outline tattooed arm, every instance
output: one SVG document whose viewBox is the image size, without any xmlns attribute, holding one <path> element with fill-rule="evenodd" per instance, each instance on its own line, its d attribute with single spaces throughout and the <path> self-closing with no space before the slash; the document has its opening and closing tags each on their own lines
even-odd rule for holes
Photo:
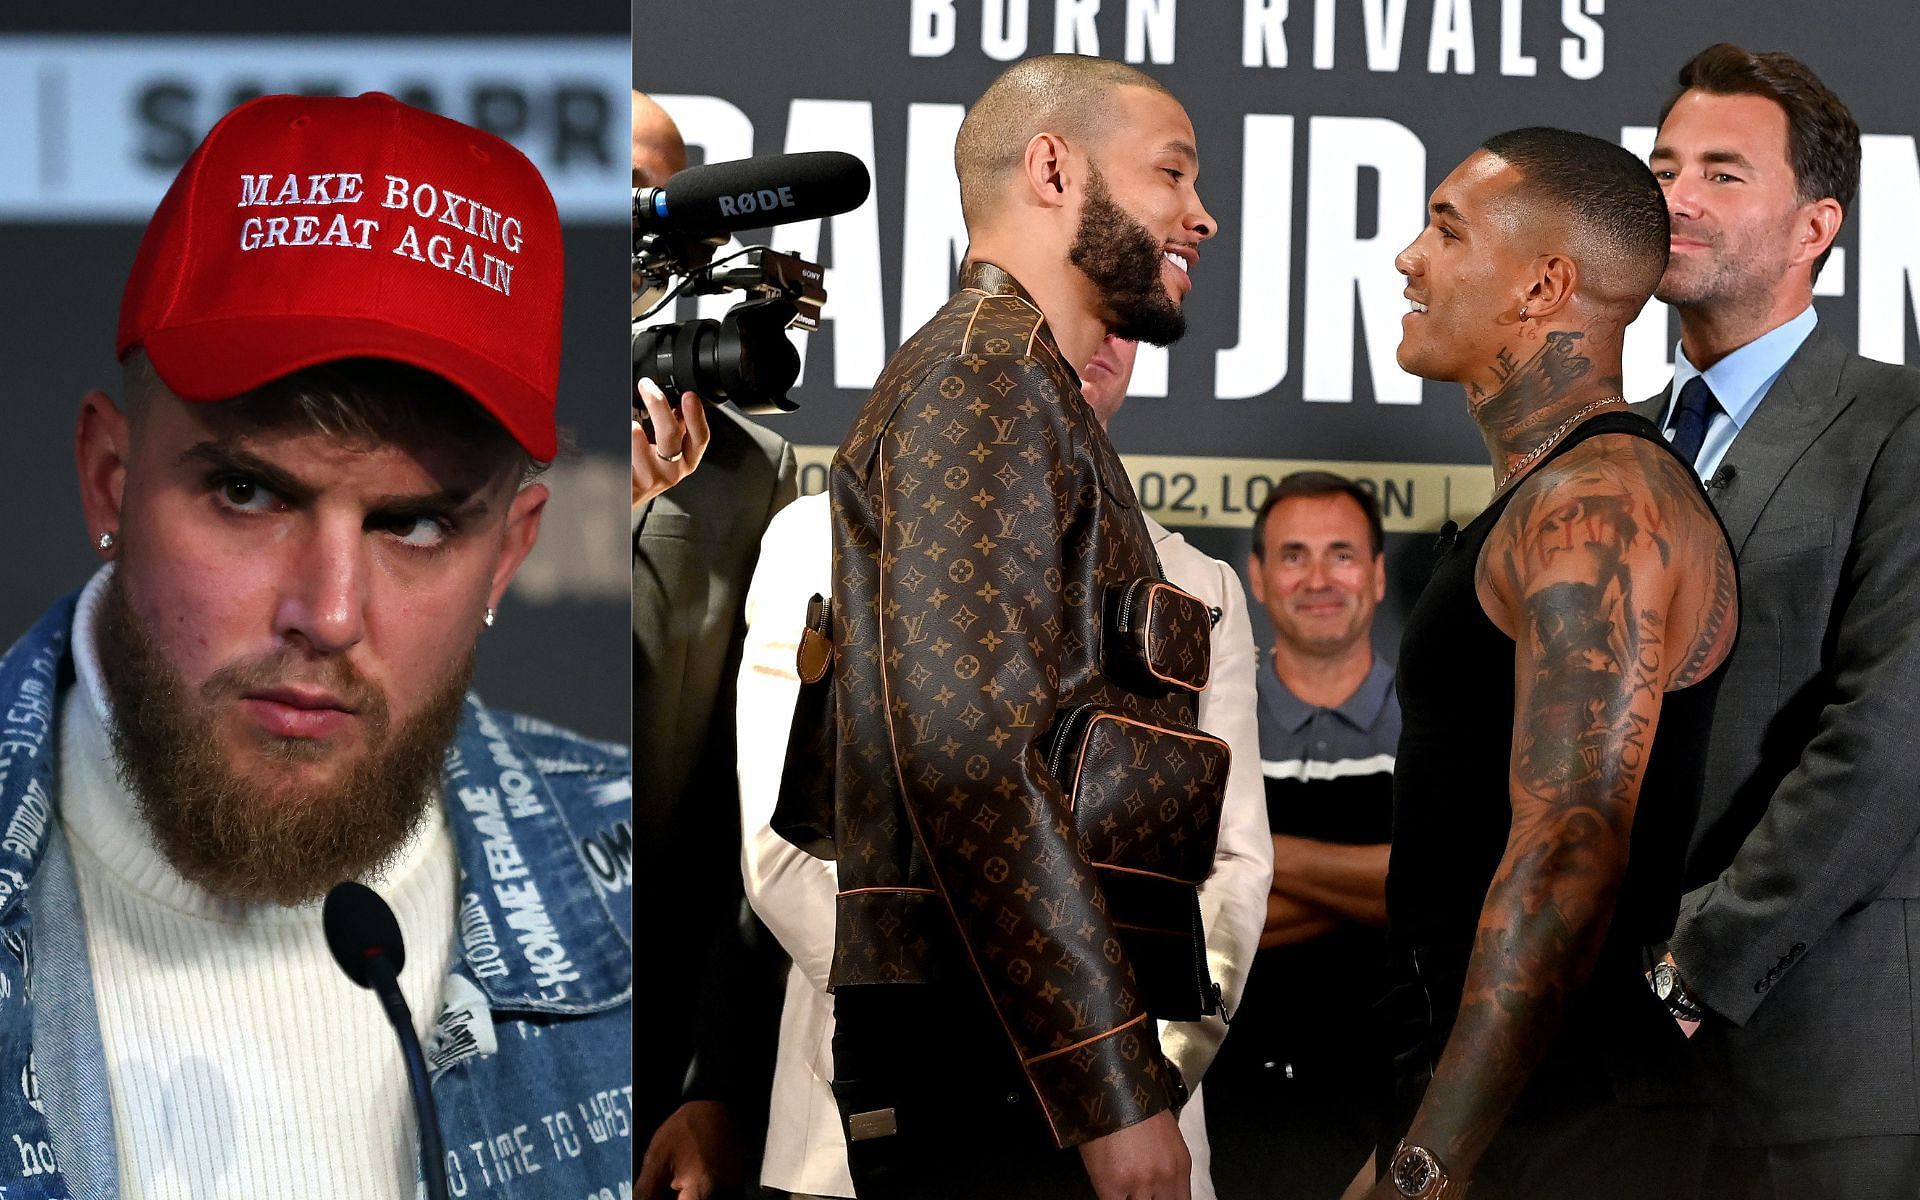
<svg viewBox="0 0 1920 1200">
<path fill-rule="evenodd" d="M 1682 685 L 1719 660 L 1732 636 L 1728 612 L 1716 621 L 1701 600 L 1727 558 L 1694 483 L 1656 449 L 1634 439 L 1603 437 L 1578 447 L 1522 485 L 1481 554 L 1477 593 L 1488 616 L 1515 640 L 1515 707 L 1509 781 L 1511 830 L 1479 919 L 1458 1017 L 1407 1140 L 1434 1150 L 1456 1182 L 1467 1179 L 1551 1044 L 1571 998 L 1592 971 L 1608 929 L 1627 862 L 1631 826 L 1665 691 Z M 1703 633 L 1715 652 L 1697 655 Z"/>
</svg>

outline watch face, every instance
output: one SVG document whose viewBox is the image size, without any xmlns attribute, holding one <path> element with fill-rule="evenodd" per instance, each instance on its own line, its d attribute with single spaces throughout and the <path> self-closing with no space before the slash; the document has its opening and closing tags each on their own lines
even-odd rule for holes
<svg viewBox="0 0 1920 1200">
<path fill-rule="evenodd" d="M 1404 1148 L 1393 1160 L 1391 1171 L 1392 1181 L 1396 1189 L 1404 1196 L 1416 1197 L 1425 1195 L 1434 1184 L 1439 1174 L 1438 1163 L 1424 1147 L 1413 1146 Z"/>
<path fill-rule="evenodd" d="M 1670 998 L 1675 989 L 1676 973 L 1671 964 L 1662 962 L 1655 965 L 1653 972 L 1653 988 L 1658 999 L 1664 1002 Z"/>
</svg>

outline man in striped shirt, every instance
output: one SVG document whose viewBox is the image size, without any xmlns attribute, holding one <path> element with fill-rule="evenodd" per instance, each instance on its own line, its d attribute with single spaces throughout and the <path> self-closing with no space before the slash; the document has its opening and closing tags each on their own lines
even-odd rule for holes
<svg viewBox="0 0 1920 1200">
<path fill-rule="evenodd" d="M 1375 1138 L 1371 1111 L 1387 1076 L 1387 1055 L 1370 1006 L 1384 988 L 1386 875 L 1394 754 L 1401 726 L 1392 664 L 1373 653 L 1370 627 L 1385 586 L 1382 521 L 1374 497 L 1345 478 L 1325 472 L 1300 472 L 1279 481 L 1258 513 L 1247 576 L 1275 631 L 1274 652 L 1257 677 L 1260 743 L 1276 865 L 1263 934 L 1244 998 L 1208 1082 L 1216 1186 L 1221 1196 L 1336 1196 L 1367 1161 Z"/>
</svg>

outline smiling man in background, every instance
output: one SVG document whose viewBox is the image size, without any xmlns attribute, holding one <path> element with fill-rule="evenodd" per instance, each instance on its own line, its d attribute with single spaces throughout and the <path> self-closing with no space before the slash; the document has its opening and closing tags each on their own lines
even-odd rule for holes
<svg viewBox="0 0 1920 1200">
<path fill-rule="evenodd" d="M 1919 1046 L 1911 910 L 1920 893 L 1920 799 L 1914 786 L 1912 693 L 1920 679 L 1920 498 L 1914 465 L 1920 458 L 1920 371 L 1861 358 L 1817 316 L 1812 290 L 1854 197 L 1861 169 L 1860 131 L 1845 104 L 1799 59 L 1722 44 L 1704 50 L 1682 67 L 1650 161 L 1667 195 L 1673 251 L 1657 295 L 1675 307 L 1682 328 L 1669 392 L 1640 406 L 1704 480 L 1737 548 L 1746 629 L 1733 652 L 1712 728 L 1700 822 L 1691 842 L 1686 894 L 1658 981 L 1708 1071 L 1716 1119 L 1708 1194 L 1733 1198 L 1905 1198 L 1920 1193 L 1920 1107 L 1913 1074 Z"/>
<path fill-rule="evenodd" d="M 1225 1197 L 1335 1197 L 1369 1158 L 1377 1138 L 1375 1113 L 1387 1089 L 1389 1057 L 1372 1008 L 1387 986 L 1385 883 L 1392 815 L 1393 764 L 1402 722 L 1391 664 L 1372 650 L 1372 623 L 1386 584 L 1383 525 L 1375 497 L 1352 481 L 1326 471 L 1289 474 L 1275 485 L 1256 515 L 1247 576 L 1275 631 L 1274 652 L 1258 671 L 1260 753 L 1274 861 L 1259 952 L 1246 994 L 1215 1066 L 1209 1124 L 1214 1137 L 1216 1181 Z"/>
</svg>

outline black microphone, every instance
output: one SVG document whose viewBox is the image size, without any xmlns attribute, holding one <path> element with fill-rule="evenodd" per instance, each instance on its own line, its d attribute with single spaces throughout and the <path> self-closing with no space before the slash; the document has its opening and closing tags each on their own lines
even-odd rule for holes
<svg viewBox="0 0 1920 1200">
<path fill-rule="evenodd" d="M 430 1200 L 448 1200 L 444 1149 L 421 1048 L 413 1028 L 411 1013 L 400 991 L 397 977 L 406 962 L 401 932 L 392 910 L 378 894 L 358 883 L 346 880 L 332 887 L 323 904 L 323 926 L 330 951 L 341 968 L 354 983 L 374 990 L 399 1038 L 413 1096 L 419 1130 L 422 1173 Z"/>
<path fill-rule="evenodd" d="M 1710 491 L 1721 490 L 1731 485 L 1737 474 L 1737 469 L 1733 464 L 1723 463 L 1709 480 L 1705 484 L 1706 489 Z"/>
<path fill-rule="evenodd" d="M 871 192 L 871 178 L 863 162 L 851 154 L 833 150 L 751 158 L 687 168 L 670 177 L 663 186 L 633 190 L 633 221 L 635 235 L 657 232 L 702 237 L 839 214 L 860 207 Z"/>
</svg>

